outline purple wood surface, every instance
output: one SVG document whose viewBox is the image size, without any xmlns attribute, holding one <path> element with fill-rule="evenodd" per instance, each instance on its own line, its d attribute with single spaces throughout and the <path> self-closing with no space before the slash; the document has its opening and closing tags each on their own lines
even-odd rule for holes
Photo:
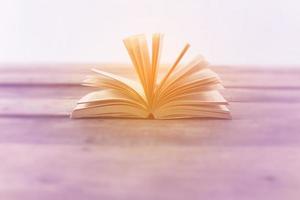
<svg viewBox="0 0 300 200">
<path fill-rule="evenodd" d="M 72 120 L 67 117 L 78 99 L 92 89 L 78 85 L 84 76 L 90 73 L 89 68 L 94 65 L 80 65 L 30 65 L 26 66 L 10 65 L 0 66 L 0 196 L 1 200 L 80 199 L 124 199 L 133 200 L 154 199 L 163 200 L 170 199 L 179 200 L 183 199 L 240 200 L 247 199 L 300 200 L 300 71 L 283 68 L 276 70 L 259 69 L 259 67 L 246 69 L 221 66 L 213 68 L 219 73 L 227 87 L 222 93 L 230 102 L 233 120 L 216 120 L 212 119 L 194 120 L 162 120 L 88 119 Z M 108 70 L 120 73 L 132 77 L 132 71 L 128 70 L 125 65 L 105 65 Z"/>
</svg>

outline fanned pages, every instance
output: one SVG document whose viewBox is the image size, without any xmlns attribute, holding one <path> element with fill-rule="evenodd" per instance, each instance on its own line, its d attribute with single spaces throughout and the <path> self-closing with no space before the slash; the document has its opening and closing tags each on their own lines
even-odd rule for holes
<svg viewBox="0 0 300 200">
<path fill-rule="evenodd" d="M 83 84 L 87 86 L 91 86 L 99 89 L 99 90 L 88 94 L 80 99 L 72 113 L 71 118 L 78 118 L 99 117 L 118 118 L 143 118 L 166 119 L 195 118 L 221 118 L 226 119 L 230 118 L 230 112 L 227 106 L 228 102 L 223 97 L 218 90 L 223 88 L 220 79 L 216 73 L 209 69 L 209 65 L 202 56 L 198 56 L 189 63 L 185 65 L 180 65 L 181 60 L 189 48 L 190 44 L 186 44 L 166 73 L 159 82 L 158 76 L 160 56 L 162 49 L 162 41 L 163 35 L 157 33 L 152 35 L 152 49 L 149 50 L 145 35 L 136 35 L 124 39 L 124 43 L 136 72 L 139 80 L 133 80 L 96 69 L 92 70 L 97 74 L 87 77 Z"/>
</svg>

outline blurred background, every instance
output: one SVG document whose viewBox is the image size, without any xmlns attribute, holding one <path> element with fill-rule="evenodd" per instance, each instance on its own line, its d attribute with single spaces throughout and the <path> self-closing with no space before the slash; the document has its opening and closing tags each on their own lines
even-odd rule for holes
<svg viewBox="0 0 300 200">
<path fill-rule="evenodd" d="M 186 42 L 191 43 L 192 47 L 191 52 L 203 54 L 212 64 L 246 66 L 257 65 L 265 67 L 300 67 L 300 0 L 186 0 L 182 1 L 166 0 L 111 0 L 107 1 L 97 0 L 0 0 L 0 63 L 61 63 L 70 62 L 74 63 L 109 62 L 130 62 L 121 40 L 126 36 L 139 33 L 146 33 L 161 32 L 165 33 L 165 42 L 163 56 L 165 62 L 172 61 L 182 45 Z"/>
</svg>

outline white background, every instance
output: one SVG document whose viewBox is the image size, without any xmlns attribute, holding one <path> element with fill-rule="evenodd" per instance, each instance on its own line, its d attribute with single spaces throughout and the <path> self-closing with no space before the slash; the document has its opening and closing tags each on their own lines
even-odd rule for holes
<svg viewBox="0 0 300 200">
<path fill-rule="evenodd" d="M 126 51 L 122 43 L 122 39 L 130 34 L 160 32 L 165 33 L 164 57 L 166 61 L 172 60 L 181 46 L 187 41 L 192 45 L 191 52 L 203 54 L 212 64 L 243 65 L 263 65 L 270 67 L 294 65 L 300 67 L 300 0 L 186 0 L 182 1 L 170 0 L 133 0 L 129 1 L 119 0 L 0 0 L 0 62 L 125 62 L 129 61 Z"/>
</svg>

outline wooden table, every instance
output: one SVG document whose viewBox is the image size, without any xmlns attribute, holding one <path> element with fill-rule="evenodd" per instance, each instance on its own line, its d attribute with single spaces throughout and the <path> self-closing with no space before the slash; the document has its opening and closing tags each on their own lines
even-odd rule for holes
<svg viewBox="0 0 300 200">
<path fill-rule="evenodd" d="M 29 65 L 25 66 L 11 65 L 1 65 L 0 71 L 0 200 L 39 200 L 43 199 L 68 200 L 120 199 L 137 200 L 151 199 L 160 200 L 198 199 L 205 200 L 242 200 L 247 199 L 300 200 L 300 71 L 283 68 L 276 70 L 261 69 L 257 67 L 249 68 L 217 67 L 213 68 L 222 78 L 227 89 L 222 92 L 230 102 L 233 120 L 148 120 L 106 119 L 90 119 L 70 120 L 69 114 L 78 99 L 92 89 L 78 85 L 87 73 L 92 65 Z M 133 72 L 123 66 L 106 65 L 106 69 L 130 76 Z"/>
</svg>

